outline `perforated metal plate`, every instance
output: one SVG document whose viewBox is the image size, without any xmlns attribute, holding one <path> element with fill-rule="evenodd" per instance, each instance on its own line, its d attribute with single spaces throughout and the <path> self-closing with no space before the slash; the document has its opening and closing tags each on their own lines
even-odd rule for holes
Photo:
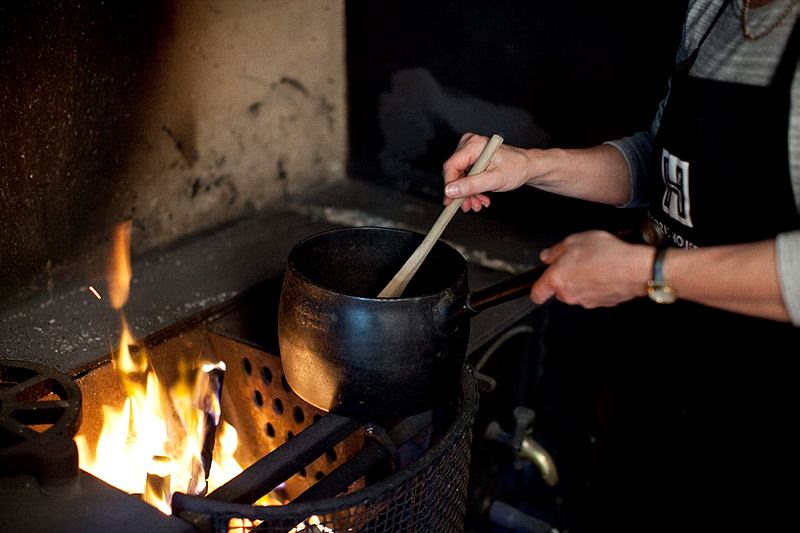
<svg viewBox="0 0 800 533">
<path fill-rule="evenodd" d="M 248 465 L 285 443 L 325 414 L 298 397 L 290 388 L 283 374 L 279 357 L 217 334 L 209 333 L 209 339 L 215 355 L 227 364 L 222 399 L 223 418 L 232 424 L 239 433 L 239 441 L 246 443 L 247 449 L 237 453 Z M 328 450 L 319 458 L 302 469 L 288 480 L 284 489 L 288 498 L 292 499 L 359 450 L 364 444 L 363 437 L 356 433 Z"/>
</svg>

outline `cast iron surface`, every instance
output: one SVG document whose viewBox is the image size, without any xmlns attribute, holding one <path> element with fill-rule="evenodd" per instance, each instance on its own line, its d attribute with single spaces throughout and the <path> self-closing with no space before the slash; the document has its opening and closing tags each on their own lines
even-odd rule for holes
<svg viewBox="0 0 800 533">
<path fill-rule="evenodd" d="M 487 308 L 526 294 L 540 270 L 530 271 L 475 294 L 468 293 L 467 264 L 459 252 L 442 241 L 438 241 L 400 298 L 380 299 L 376 296 L 423 239 L 423 234 L 404 230 L 369 227 L 356 227 L 332 230 L 310 236 L 296 245 L 290 253 L 281 295 L 278 316 L 278 336 L 284 371 L 291 387 L 300 397 L 321 409 L 356 418 L 376 420 L 406 416 L 424 411 L 457 395 L 459 373 L 465 358 L 471 316 Z"/>
<path fill-rule="evenodd" d="M 136 497 L 119 490 L 83 471 L 78 471 L 71 485 L 57 489 L 45 489 L 28 476 L 19 475 L 0 478 L 0 530 L 10 532 L 38 532 L 79 533 L 111 531 L 115 533 L 189 533 L 197 530 L 178 517 L 168 516 Z"/>
<path fill-rule="evenodd" d="M 466 366 L 462 368 L 459 399 L 456 411 L 444 428 L 440 437 L 417 459 L 406 467 L 377 482 L 335 498 L 276 506 L 253 506 L 189 497 L 181 498 L 182 510 L 207 519 L 199 521 L 214 531 L 227 532 L 230 519 L 246 518 L 252 521 L 261 521 L 258 530 L 270 533 L 285 533 L 293 529 L 315 530 L 311 525 L 318 523 L 320 531 L 351 531 L 383 533 L 392 532 L 462 532 L 464 528 L 472 427 L 478 404 L 478 394 L 472 371 Z"/>
<path fill-rule="evenodd" d="M 60 486 L 70 483 L 78 472 L 77 451 L 72 439 L 80 423 L 81 415 L 81 395 L 77 386 L 71 379 L 52 368 L 30 362 L 5 360 L 0 362 L 0 474 L 33 474 L 43 486 Z"/>
<path fill-rule="evenodd" d="M 378 420 L 404 416 L 430 409 L 435 400 L 456 397 L 459 373 L 464 361 L 469 324 L 465 321 L 448 331 L 444 329 L 448 308 L 467 292 L 466 265 L 458 252 L 441 242 L 437 243 L 406 290 L 406 297 L 398 299 L 379 299 L 375 297 L 422 240 L 422 234 L 407 231 L 365 227 L 334 230 L 312 236 L 299 243 L 290 254 L 279 306 L 278 335 L 284 371 L 291 387 L 302 398 L 321 409 L 357 418 Z"/>
</svg>

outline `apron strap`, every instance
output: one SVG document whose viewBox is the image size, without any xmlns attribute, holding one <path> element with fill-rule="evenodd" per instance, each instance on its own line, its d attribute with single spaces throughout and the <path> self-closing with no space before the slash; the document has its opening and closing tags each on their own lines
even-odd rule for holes
<svg viewBox="0 0 800 533">
<path fill-rule="evenodd" d="M 793 30 L 788 40 L 782 57 L 773 75 L 771 82 L 773 84 L 782 80 L 791 80 L 794 76 L 797 67 L 798 57 L 800 57 L 800 17 L 795 22 Z"/>
<path fill-rule="evenodd" d="M 722 14 L 729 4 L 731 4 L 732 0 L 724 0 L 723 4 L 717 12 L 711 23 L 699 41 L 697 46 L 689 56 L 676 66 L 676 70 L 687 72 L 695 62 L 700 49 L 704 42 L 711 32 Z"/>
</svg>

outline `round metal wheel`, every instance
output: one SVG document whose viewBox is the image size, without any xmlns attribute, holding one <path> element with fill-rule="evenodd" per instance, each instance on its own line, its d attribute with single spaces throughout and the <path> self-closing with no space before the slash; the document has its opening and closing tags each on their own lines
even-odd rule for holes
<svg viewBox="0 0 800 533">
<path fill-rule="evenodd" d="M 77 384 L 67 376 L 49 367 L 30 362 L 0 359 L 0 474 L 33 473 L 45 484 L 59 483 L 74 476 L 77 471 L 77 453 L 72 439 L 80 426 L 81 406 L 81 394 Z"/>
<path fill-rule="evenodd" d="M 29 439 L 38 438 L 44 434 L 51 433 L 73 437 L 77 431 L 80 423 L 81 396 L 78 386 L 67 376 L 51 368 L 29 362 L 0 360 L 0 433 L 0 447 L 4 448 Z"/>
</svg>

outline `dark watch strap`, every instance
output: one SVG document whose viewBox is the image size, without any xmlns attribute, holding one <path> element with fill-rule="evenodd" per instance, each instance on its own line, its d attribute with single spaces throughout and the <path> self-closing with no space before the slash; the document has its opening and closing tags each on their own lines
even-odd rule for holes
<svg viewBox="0 0 800 533">
<path fill-rule="evenodd" d="M 660 247 L 657 251 L 654 258 L 652 276 L 652 281 L 659 283 L 665 282 L 664 281 L 663 265 L 667 250 L 670 248 L 666 247 Z"/>
</svg>

